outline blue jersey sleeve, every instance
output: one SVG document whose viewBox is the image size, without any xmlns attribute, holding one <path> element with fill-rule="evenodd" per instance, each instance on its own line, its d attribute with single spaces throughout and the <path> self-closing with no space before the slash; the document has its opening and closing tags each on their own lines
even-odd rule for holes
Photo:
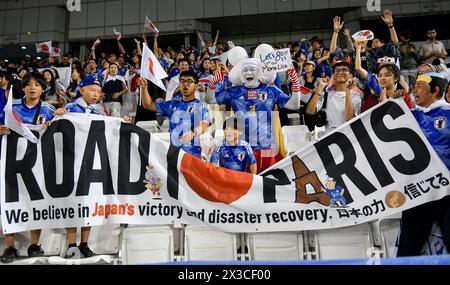
<svg viewBox="0 0 450 285">
<path fill-rule="evenodd" d="M 156 102 L 155 105 L 158 113 L 162 115 L 162 116 L 171 117 L 173 113 L 173 101 L 166 101 L 164 102 Z"/>
<path fill-rule="evenodd" d="M 210 118 L 209 111 L 208 107 L 204 104 L 202 104 L 202 121 L 206 121 L 210 123 L 211 125 L 211 120 Z"/>
<path fill-rule="evenodd" d="M 283 107 L 290 99 L 291 98 L 287 95 L 281 90 L 279 88 L 273 87 L 274 97 L 275 95 L 275 100 L 276 104 L 280 107 Z"/>
<path fill-rule="evenodd" d="M 366 84 L 369 89 L 379 98 L 382 91 L 378 81 L 374 73 L 368 72 L 368 76 Z"/>
<path fill-rule="evenodd" d="M 214 151 L 211 156 L 210 161 L 210 163 L 219 164 L 220 152 L 220 146 L 217 146 L 214 150 Z"/>
<path fill-rule="evenodd" d="M 246 148 L 247 156 L 247 160 L 249 165 L 256 164 L 256 160 L 254 156 L 253 151 L 250 145 L 247 142 Z"/>
<path fill-rule="evenodd" d="M 220 88 L 216 90 L 216 102 L 219 104 L 231 104 L 231 95 L 230 93 L 236 88 L 227 88 L 229 89 L 224 88 Z"/>
</svg>

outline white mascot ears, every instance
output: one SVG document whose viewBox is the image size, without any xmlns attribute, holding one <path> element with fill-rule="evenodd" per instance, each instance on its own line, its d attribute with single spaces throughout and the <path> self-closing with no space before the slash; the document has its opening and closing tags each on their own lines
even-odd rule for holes
<svg viewBox="0 0 450 285">
<path fill-rule="evenodd" d="M 260 54 L 266 54 L 270 52 L 274 51 L 274 49 L 271 45 L 267 44 L 261 44 L 255 49 L 255 53 L 253 58 L 249 58 L 246 50 L 240 46 L 236 46 L 227 52 L 228 61 L 233 67 L 229 74 L 229 79 L 234 86 L 243 86 L 244 80 L 242 77 L 241 72 L 243 68 L 246 63 L 258 61 L 259 76 L 259 80 L 262 84 L 269 85 L 273 83 L 276 77 L 276 72 L 266 73 L 262 74 L 262 68 L 260 58 Z"/>
<path fill-rule="evenodd" d="M 255 50 L 254 56 L 257 60 L 261 61 L 260 56 L 262 54 L 266 54 L 274 51 L 275 50 L 271 45 L 267 44 L 260 44 Z M 271 84 L 275 81 L 276 77 L 276 72 L 262 73 L 261 71 L 260 76 L 260 82 L 266 85 L 270 85 Z"/>
</svg>

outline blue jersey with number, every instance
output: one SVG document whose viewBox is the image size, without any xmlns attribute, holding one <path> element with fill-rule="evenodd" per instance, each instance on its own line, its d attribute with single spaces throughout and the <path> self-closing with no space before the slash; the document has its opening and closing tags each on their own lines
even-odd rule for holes
<svg viewBox="0 0 450 285">
<path fill-rule="evenodd" d="M 450 170 L 450 105 L 442 100 L 432 104 L 428 109 L 414 109 L 412 112 L 426 137 L 436 152 L 448 168 Z"/>
<path fill-rule="evenodd" d="M 186 132 L 192 131 L 204 121 L 210 122 L 209 112 L 207 106 L 198 99 L 194 99 L 190 101 L 178 100 L 172 100 L 164 102 L 157 102 L 156 104 L 157 112 L 163 116 L 169 117 L 170 121 L 170 134 L 171 144 L 182 149 L 186 152 L 201 158 L 201 148 L 199 136 L 195 136 L 191 142 L 183 144 L 180 138 Z"/>
<path fill-rule="evenodd" d="M 289 96 L 275 86 L 260 85 L 260 87 L 252 89 L 236 86 L 216 91 L 216 100 L 218 104 L 231 104 L 235 113 L 235 116 L 241 119 L 245 122 L 245 140 L 251 145 L 254 150 L 276 148 L 276 144 L 275 139 L 272 135 L 272 112 L 276 103 L 281 108 L 290 100 Z"/>
<path fill-rule="evenodd" d="M 55 109 L 52 105 L 47 103 L 48 102 L 41 101 L 41 107 L 37 116 L 35 124 L 33 121 L 35 119 L 39 104 L 36 104 L 34 107 L 30 108 L 25 104 L 25 97 L 19 100 L 15 100 L 13 103 L 13 110 L 18 116 L 22 121 L 22 122 L 26 124 L 30 124 L 41 125 L 52 120 L 54 116 Z"/>
<path fill-rule="evenodd" d="M 256 164 L 256 163 L 251 146 L 246 142 L 242 140 L 238 141 L 237 145 L 233 146 L 227 144 L 225 139 L 221 144 L 216 147 L 211 157 L 210 162 L 217 164 L 222 167 L 233 170 L 239 171 L 246 172 L 249 165 Z"/>
</svg>

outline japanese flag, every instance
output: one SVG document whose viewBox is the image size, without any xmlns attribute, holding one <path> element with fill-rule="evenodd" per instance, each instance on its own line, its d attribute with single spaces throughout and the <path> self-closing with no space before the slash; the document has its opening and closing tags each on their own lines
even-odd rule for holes
<svg viewBox="0 0 450 285">
<path fill-rule="evenodd" d="M 51 56 L 54 57 L 58 57 L 62 56 L 62 52 L 63 54 L 62 50 L 56 47 L 52 47 L 51 52 Z"/>
<path fill-rule="evenodd" d="M 143 51 L 141 65 L 141 76 L 152 82 L 166 92 L 166 89 L 161 79 L 166 78 L 167 75 L 163 68 L 154 54 L 148 47 L 144 42 L 143 45 Z"/>
<path fill-rule="evenodd" d="M 38 143 L 38 139 L 36 137 L 27 126 L 22 121 L 14 111 L 12 107 L 13 90 L 11 86 L 10 91 L 10 92 L 9 92 L 7 104 L 4 110 L 5 114 L 5 125 L 10 129 L 14 131 L 25 138 L 31 142 L 36 144 Z"/>
<path fill-rule="evenodd" d="M 115 27 L 114 30 L 115 38 L 118 40 L 122 39 L 121 38 L 121 33 L 116 31 Z"/>
<path fill-rule="evenodd" d="M 157 28 L 147 16 L 146 15 L 145 23 L 145 27 L 149 28 L 149 29 L 154 31 L 155 33 L 159 33 L 159 30 Z"/>
<path fill-rule="evenodd" d="M 52 41 L 45 41 L 47 42 L 37 43 L 36 44 L 36 49 L 37 53 L 41 52 L 46 53 L 51 53 L 52 47 Z"/>
</svg>

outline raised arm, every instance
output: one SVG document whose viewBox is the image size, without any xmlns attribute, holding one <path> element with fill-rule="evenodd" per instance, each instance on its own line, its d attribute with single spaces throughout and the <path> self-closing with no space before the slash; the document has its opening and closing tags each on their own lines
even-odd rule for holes
<svg viewBox="0 0 450 285">
<path fill-rule="evenodd" d="M 368 77 L 368 72 L 362 67 L 361 62 L 361 46 L 362 42 L 357 42 L 356 45 L 355 65 L 355 67 L 356 71 L 360 74 L 363 79 L 367 79 Z"/>
<path fill-rule="evenodd" d="M 139 40 L 135 38 L 134 41 L 136 42 L 138 54 L 141 55 L 142 55 L 142 50 L 140 44 L 141 42 Z"/>
<path fill-rule="evenodd" d="M 155 32 L 154 37 L 154 43 L 153 47 L 154 53 L 157 57 L 158 55 L 158 39 L 157 41 L 159 34 L 159 32 Z"/>
<path fill-rule="evenodd" d="M 202 47 L 206 45 L 205 44 L 204 40 L 199 31 L 196 31 L 196 33 L 201 42 L 201 45 Z"/>
<path fill-rule="evenodd" d="M 148 46 L 148 43 L 144 32 L 142 35 L 142 38 L 146 45 Z"/>
<path fill-rule="evenodd" d="M 330 46 L 330 53 L 333 54 L 334 54 L 335 51 L 337 46 L 337 43 L 339 32 L 342 28 L 344 24 L 344 22 L 341 23 L 341 20 L 339 16 L 335 16 L 333 20 L 333 33 Z"/>
<path fill-rule="evenodd" d="M 343 33 L 346 38 L 347 42 L 347 47 L 349 51 L 350 52 L 354 52 L 355 50 L 352 39 L 350 35 L 350 30 L 347 26 L 346 29 L 345 27 Z"/>
<path fill-rule="evenodd" d="M 217 30 L 215 39 L 213 45 L 214 46 L 217 44 L 219 36 L 220 31 L 218 30 Z"/>
<path fill-rule="evenodd" d="M 100 43 L 101 42 L 100 39 L 96 39 L 96 40 L 93 44 L 91 48 L 90 58 L 94 58 L 92 59 L 96 60 L 96 54 L 95 52 L 96 48 Z"/>
<path fill-rule="evenodd" d="M 120 53 L 124 55 L 126 54 L 126 52 L 121 42 L 119 41 L 121 40 L 117 40 Z"/>
<path fill-rule="evenodd" d="M 381 19 L 385 22 L 389 29 L 392 43 L 396 46 L 397 46 L 399 42 L 396 31 L 394 26 L 393 21 L 392 11 L 391 11 L 388 9 L 387 8 L 384 12 L 384 16 L 381 17 Z"/>
</svg>

